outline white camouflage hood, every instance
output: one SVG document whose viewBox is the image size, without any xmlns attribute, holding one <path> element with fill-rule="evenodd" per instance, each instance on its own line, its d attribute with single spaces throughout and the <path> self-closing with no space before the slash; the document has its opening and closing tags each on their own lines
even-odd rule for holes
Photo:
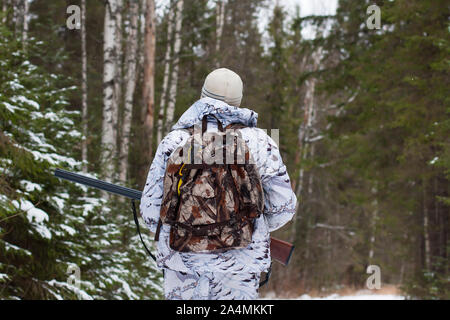
<svg viewBox="0 0 450 320">
<path fill-rule="evenodd" d="M 222 101 L 206 97 L 197 101 L 182 115 L 178 121 L 172 128 L 172 130 L 187 128 L 201 122 L 204 116 L 205 115 L 210 114 L 216 116 L 221 121 L 223 126 L 225 127 L 232 123 L 240 123 L 248 127 L 256 127 L 257 124 L 258 114 L 250 109 L 231 106 Z"/>
</svg>

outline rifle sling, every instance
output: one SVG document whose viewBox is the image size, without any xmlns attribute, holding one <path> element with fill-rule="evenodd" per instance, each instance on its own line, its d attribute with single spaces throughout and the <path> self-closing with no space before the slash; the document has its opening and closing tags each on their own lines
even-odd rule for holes
<svg viewBox="0 0 450 320">
<path fill-rule="evenodd" d="M 272 270 L 272 263 L 271 263 L 267 273 L 266 274 L 265 279 L 259 283 L 259 288 L 263 287 L 266 283 L 267 284 L 270 278 Z"/>
<path fill-rule="evenodd" d="M 143 245 L 147 252 L 156 263 L 156 258 L 147 247 L 144 241 L 143 240 L 140 229 L 139 221 L 137 215 L 134 199 L 131 200 L 132 204 L 134 219 L 137 229 L 138 234 Z"/>
</svg>

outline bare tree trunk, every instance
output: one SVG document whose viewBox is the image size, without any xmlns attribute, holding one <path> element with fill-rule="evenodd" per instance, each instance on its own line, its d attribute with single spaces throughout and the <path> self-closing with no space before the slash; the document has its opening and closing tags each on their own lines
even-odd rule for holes
<svg viewBox="0 0 450 320">
<path fill-rule="evenodd" d="M 300 126 L 299 128 L 298 135 L 297 139 L 298 147 L 296 150 L 294 162 L 297 167 L 300 163 L 302 157 L 303 147 L 302 149 L 304 131 L 302 125 L 307 122 L 304 120 Z M 309 61 L 308 59 L 309 55 L 304 55 L 303 60 L 302 58 L 301 66 L 300 70 L 303 72 L 305 71 L 305 67 Z M 291 184 L 292 188 L 295 192 L 297 189 L 297 182 L 301 180 L 299 176 L 299 179 L 292 179 Z M 307 109 L 304 105 L 304 118 L 305 118 Z"/>
<path fill-rule="evenodd" d="M 308 143 L 313 126 L 315 123 L 316 113 L 315 106 L 316 108 L 315 97 L 315 88 L 317 80 L 315 77 L 311 79 L 306 81 L 306 91 L 304 99 L 304 118 L 302 123 L 299 129 L 298 136 L 298 152 L 296 158 L 297 164 L 299 164 L 306 159 L 307 155 L 306 151 L 306 144 Z M 321 57 L 321 50 L 312 54 L 313 60 L 314 62 L 313 67 L 313 71 L 317 70 L 319 66 Z M 301 174 L 298 182 L 297 193 L 299 197 L 303 188 L 303 174 Z"/>
<path fill-rule="evenodd" d="M 225 12 L 225 0 L 222 0 L 217 2 L 216 7 L 216 67 L 219 68 L 220 66 L 220 58 L 219 60 L 220 52 L 220 48 L 222 37 L 224 24 Z"/>
<path fill-rule="evenodd" d="M 304 116 L 302 124 L 300 126 L 298 133 L 298 147 L 295 161 L 296 165 L 300 165 L 305 161 L 308 156 L 308 140 L 309 140 L 312 128 L 315 123 L 316 112 L 315 107 L 316 107 L 315 100 L 315 88 L 317 80 L 315 77 L 306 81 L 306 91 L 304 99 Z M 301 166 L 298 179 L 298 182 L 292 185 L 298 199 L 301 199 L 301 195 L 303 191 L 304 183 L 304 168 Z M 321 58 L 321 50 L 313 53 L 312 56 L 314 62 L 313 65 L 313 71 L 317 70 L 319 66 Z M 293 221 L 291 229 L 291 239 L 294 240 L 296 235 L 297 221 L 297 217 Z M 310 188 L 312 187 L 313 177 L 310 176 Z M 296 211 L 298 210 L 298 206 L 301 200 L 297 202 Z M 312 149 L 310 153 L 314 156 L 314 149 Z M 313 189 L 309 189 L 309 193 L 311 193 Z"/>
<path fill-rule="evenodd" d="M 298 146 L 295 161 L 296 165 L 300 165 L 306 159 L 307 153 L 307 147 L 305 143 L 307 133 L 308 129 L 307 124 L 309 123 L 310 113 L 310 105 L 307 100 L 310 95 L 311 86 L 309 85 L 309 81 L 306 81 L 307 91 L 305 95 L 304 104 L 304 118 L 298 132 Z M 303 191 L 304 175 L 304 169 L 301 165 L 298 180 L 298 182 L 293 184 L 293 189 L 296 194 L 298 200 L 296 206 L 296 212 L 298 209 L 298 207 L 301 201 L 301 195 Z M 291 240 L 294 241 L 296 236 L 297 220 L 299 216 L 295 216 L 292 223 L 291 232 Z"/>
<path fill-rule="evenodd" d="M 431 252 L 430 242 L 429 229 L 428 204 L 427 201 L 427 186 L 426 181 L 424 178 L 423 187 L 423 225 L 425 252 L 424 251 L 425 261 L 425 266 L 426 270 L 430 270 L 431 264 L 431 256 L 430 258 Z"/>
<path fill-rule="evenodd" d="M 308 195 L 311 196 L 312 196 L 314 180 L 314 175 L 311 171 L 309 174 L 308 187 Z M 315 145 L 313 144 L 311 144 L 309 155 L 309 158 L 312 159 L 314 158 L 315 154 Z"/>
<path fill-rule="evenodd" d="M 114 0 L 118 2 L 117 3 L 115 18 L 116 25 L 115 30 L 115 53 L 116 75 L 114 84 L 115 86 L 115 98 L 119 111 L 121 107 L 122 98 L 123 78 L 123 33 L 122 29 L 123 25 L 122 21 L 123 5 L 123 0 Z M 118 129 L 120 122 L 121 118 L 118 116 Z M 120 134 L 120 131 L 117 133 Z"/>
<path fill-rule="evenodd" d="M 130 1 L 129 16 L 129 25 L 130 31 L 128 35 L 127 43 L 128 43 L 125 60 L 126 67 L 125 84 L 124 107 L 122 129 L 122 135 L 119 159 L 119 180 L 122 182 L 126 182 L 128 170 L 128 157 L 132 117 L 133 103 L 133 98 L 136 86 L 137 53 L 138 41 L 138 29 L 139 7 L 138 3 L 135 1 Z"/>
<path fill-rule="evenodd" d="M 378 187 L 376 184 L 375 186 L 372 190 L 373 195 L 374 193 L 375 199 L 373 202 L 373 206 L 374 206 L 371 219 L 371 235 L 370 240 L 369 259 L 369 263 L 371 263 L 373 259 L 374 255 L 374 251 L 376 238 L 376 228 L 378 217 L 378 201 L 377 199 Z"/>
<path fill-rule="evenodd" d="M 146 0 L 146 17 L 144 55 L 144 72 L 143 103 L 144 107 L 143 112 L 144 117 L 143 126 L 148 145 L 146 159 L 149 160 L 152 158 L 153 150 L 153 134 L 154 112 L 154 91 L 155 63 L 155 52 L 156 40 L 155 36 L 156 30 L 155 4 L 154 0 Z"/>
<path fill-rule="evenodd" d="M 139 44 L 138 53 L 139 57 L 138 58 L 139 68 L 143 70 L 144 65 L 145 49 L 145 30 L 146 22 L 145 24 L 146 14 L 146 1 L 148 0 L 140 0 L 139 17 L 139 36 L 138 34 Z"/>
<path fill-rule="evenodd" d="M 81 40 L 82 62 L 82 82 L 81 86 L 82 90 L 82 131 L 84 138 L 82 142 L 82 150 L 83 172 L 86 173 L 88 168 L 87 167 L 87 158 L 88 148 L 87 144 L 88 130 L 88 123 L 87 125 L 88 117 L 88 110 L 87 73 L 87 60 L 86 37 L 86 0 L 81 0 Z"/>
<path fill-rule="evenodd" d="M 402 284 L 404 280 L 405 268 L 405 262 L 403 259 L 401 263 L 400 274 L 399 279 L 399 283 Z"/>
<path fill-rule="evenodd" d="M 4 15 L 2 18 L 2 23 L 5 24 L 6 24 L 7 20 L 8 1 L 7 0 L 3 0 L 2 5 L 2 11 Z"/>
<path fill-rule="evenodd" d="M 175 109 L 176 103 L 177 87 L 178 81 L 179 59 L 179 55 L 181 46 L 181 31 L 183 16 L 183 8 L 184 0 L 178 0 L 176 14 L 176 27 L 175 31 L 174 56 L 172 74 L 171 79 L 171 83 L 169 91 L 169 100 L 167 108 L 166 127 L 166 132 L 170 131 L 170 129 L 173 123 Z"/>
<path fill-rule="evenodd" d="M 29 0 L 23 0 L 23 12 L 22 10 L 23 15 L 22 19 L 23 19 L 22 38 L 22 46 L 24 50 L 26 50 L 28 38 L 29 24 Z"/>
<path fill-rule="evenodd" d="M 102 148 L 103 174 L 105 178 L 109 178 L 112 182 L 115 171 L 114 159 L 116 155 L 116 146 L 118 109 L 117 100 L 115 89 L 115 83 L 117 74 L 116 69 L 115 44 L 116 26 L 115 15 L 117 8 L 117 0 L 107 0 L 105 4 L 104 35 L 104 55 L 103 86 L 103 112 L 102 135 Z"/>
<path fill-rule="evenodd" d="M 164 70 L 164 76 L 160 104 L 158 117 L 157 128 L 157 144 L 162 140 L 163 132 L 163 127 L 164 113 L 166 109 L 167 91 L 170 73 L 170 66 L 172 43 L 173 32 L 174 18 L 174 9 L 171 1 L 170 5 L 168 17 L 167 40 L 167 46 L 165 56 L 164 65 L 165 63 Z"/>
<path fill-rule="evenodd" d="M 21 15 L 22 7 L 22 1 L 24 0 L 12 0 L 13 10 L 13 19 L 12 24 L 14 27 L 14 29 L 16 36 L 20 29 L 21 19 L 22 13 Z"/>
</svg>

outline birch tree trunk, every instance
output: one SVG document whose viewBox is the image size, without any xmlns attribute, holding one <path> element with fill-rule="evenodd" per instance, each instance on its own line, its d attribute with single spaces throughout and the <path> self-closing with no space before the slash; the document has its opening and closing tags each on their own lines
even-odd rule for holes
<svg viewBox="0 0 450 320">
<path fill-rule="evenodd" d="M 305 95 L 304 104 L 304 118 L 302 123 L 299 128 L 298 135 L 298 145 L 295 162 L 297 166 L 302 163 L 306 159 L 307 153 L 306 137 L 309 130 L 308 125 L 310 122 L 311 109 L 311 105 L 308 99 L 311 94 L 311 90 L 314 90 L 312 86 L 310 85 L 310 81 L 306 81 L 307 91 Z M 301 165 L 297 184 L 293 184 L 293 189 L 296 194 L 298 200 L 296 204 L 296 212 L 301 201 L 301 195 L 303 191 L 304 175 L 304 167 Z M 294 241 L 296 236 L 297 221 L 298 217 L 294 217 L 291 229 L 291 241 Z"/>
<path fill-rule="evenodd" d="M 314 179 L 314 175 L 311 171 L 309 174 L 308 187 L 308 195 L 311 196 L 312 196 L 313 190 Z M 314 159 L 315 153 L 315 145 L 313 144 L 311 144 L 310 148 L 309 157 L 310 159 Z"/>
<path fill-rule="evenodd" d="M 170 73 L 170 66 L 172 43 L 173 32 L 174 18 L 174 10 L 173 5 L 171 0 L 168 17 L 167 40 L 167 44 L 164 62 L 165 66 L 164 67 L 164 74 L 162 90 L 159 110 L 157 126 L 157 144 L 162 140 L 163 132 L 163 127 L 164 113 L 166 109 L 167 97 L 167 91 Z"/>
<path fill-rule="evenodd" d="M 17 34 L 20 29 L 20 20 L 21 14 L 22 0 L 12 0 L 13 13 L 12 24 L 14 27 L 15 34 Z"/>
<path fill-rule="evenodd" d="M 183 8 L 184 0 L 178 0 L 176 14 L 175 38 L 174 49 L 173 69 L 172 70 L 171 83 L 169 91 L 169 100 L 167 108 L 166 128 L 166 132 L 170 131 L 170 129 L 173 123 L 176 102 L 177 88 L 178 80 L 179 60 L 179 56 L 181 45 L 181 31 L 183 15 Z"/>
<path fill-rule="evenodd" d="M 138 58 L 139 68 L 143 70 L 144 65 L 145 47 L 145 29 L 146 25 L 145 21 L 146 17 L 146 1 L 148 0 L 140 0 L 139 17 L 139 36 L 138 34 L 139 44 L 138 53 L 139 57 Z M 142 75 L 142 73 L 139 74 Z M 144 118 L 143 116 L 142 119 Z"/>
<path fill-rule="evenodd" d="M 119 180 L 122 182 L 126 182 L 128 170 L 128 157 L 132 117 L 133 103 L 133 98 L 136 86 L 137 53 L 138 41 L 138 29 L 139 5 L 136 0 L 131 0 L 129 10 L 129 26 L 130 30 L 128 36 L 127 43 L 128 43 L 125 60 L 126 67 L 125 84 L 124 107 L 123 116 L 121 145 L 119 159 Z"/>
<path fill-rule="evenodd" d="M 377 197 L 378 191 L 378 187 L 376 184 L 372 190 L 372 194 L 374 194 L 375 198 L 373 202 L 373 210 L 371 220 L 371 235 L 370 240 L 369 259 L 369 263 L 371 263 L 374 257 L 374 253 L 376 237 L 376 229 L 378 217 L 378 201 L 376 197 Z"/>
<path fill-rule="evenodd" d="M 222 0 L 217 2 L 216 7 L 216 67 L 219 68 L 220 66 L 220 48 L 223 31 L 225 14 L 225 0 Z"/>
<path fill-rule="evenodd" d="M 118 108 L 115 89 L 116 71 L 115 43 L 116 27 L 115 15 L 117 7 L 117 0 L 106 0 L 105 5 L 104 34 L 103 89 L 103 112 L 102 135 L 102 146 L 103 176 L 112 181 L 115 173 L 114 158 L 116 155 L 116 147 Z"/>
<path fill-rule="evenodd" d="M 156 40 L 155 36 L 156 30 L 155 4 L 154 0 L 146 0 L 146 20 L 145 31 L 144 54 L 144 73 L 143 96 L 143 126 L 146 140 L 148 144 L 146 160 L 150 160 L 153 152 L 153 136 L 154 108 L 154 88 L 155 66 L 155 52 Z"/>
<path fill-rule="evenodd" d="M 23 19 L 22 38 L 22 46 L 24 50 L 26 50 L 28 38 L 29 24 L 29 0 L 23 0 L 23 12 L 22 10 L 23 15 L 22 19 Z"/>
<path fill-rule="evenodd" d="M 120 110 L 122 100 L 123 76 L 123 33 L 122 29 L 123 25 L 122 21 L 123 5 L 123 0 L 114 0 L 118 3 L 115 12 L 115 24 L 116 22 L 115 31 L 115 53 L 116 75 L 114 84 L 115 86 L 115 97 L 118 110 Z M 118 117 L 118 129 L 120 122 L 122 118 Z M 117 133 L 120 134 L 120 131 Z"/>
<path fill-rule="evenodd" d="M 425 266 L 426 270 L 430 270 L 431 264 L 431 256 L 430 258 L 431 252 L 430 240 L 429 231 L 429 219 L 428 215 L 427 190 L 427 184 L 425 179 L 424 178 L 423 187 L 423 224 L 424 246 L 424 250 Z"/>
<path fill-rule="evenodd" d="M 7 0 L 3 0 L 2 5 L 2 11 L 4 15 L 2 18 L 2 23 L 5 24 L 6 24 L 7 20 L 8 1 Z"/>
<path fill-rule="evenodd" d="M 306 149 L 306 145 L 310 137 L 311 131 L 315 123 L 316 115 L 315 90 L 317 79 L 313 77 L 313 78 L 305 82 L 306 86 L 306 90 L 304 100 L 304 117 L 302 123 L 299 128 L 298 137 L 298 150 L 296 156 L 296 163 L 297 165 L 306 159 L 307 154 Z M 321 58 L 321 50 L 319 49 L 318 51 L 312 54 L 313 64 L 312 71 L 318 70 Z M 303 189 L 303 175 L 301 169 L 298 184 L 295 189 L 298 196 L 300 196 L 301 192 Z"/>
<path fill-rule="evenodd" d="M 315 122 L 316 112 L 315 107 L 315 88 L 317 80 L 315 77 L 305 82 L 306 90 L 304 100 L 304 117 L 302 123 L 299 128 L 298 135 L 298 146 L 295 161 L 296 165 L 300 165 L 305 161 L 308 155 L 308 142 L 312 128 Z M 297 212 L 303 190 L 304 184 L 304 169 L 301 165 L 298 179 L 298 182 L 293 184 L 293 188 L 299 201 L 297 201 L 296 208 Z M 319 48 L 319 51 L 312 54 L 313 62 L 313 71 L 316 71 L 319 67 L 321 55 L 321 51 Z M 296 235 L 297 219 L 294 217 L 291 229 L 291 239 L 294 240 Z M 309 193 L 312 192 L 313 177 L 310 176 L 310 186 Z M 312 157 L 314 154 L 314 148 L 311 151 Z"/>
<path fill-rule="evenodd" d="M 299 127 L 299 129 L 297 135 L 297 144 L 298 146 L 295 153 L 294 162 L 297 167 L 300 163 L 302 154 L 303 147 L 302 149 L 304 131 L 302 126 L 305 122 L 306 108 L 304 104 L 304 119 L 302 123 Z M 302 59 L 301 63 L 300 72 L 306 72 L 306 67 L 309 62 L 308 57 L 309 59 L 310 54 L 305 54 Z M 297 182 L 301 180 L 300 177 L 297 179 L 292 179 L 291 184 L 292 189 L 295 193 L 297 189 Z"/>
<path fill-rule="evenodd" d="M 87 85 L 87 60 L 86 37 L 86 0 L 81 0 L 81 41 L 82 63 L 82 82 L 81 86 L 82 90 L 82 131 L 84 138 L 82 142 L 82 150 L 83 172 L 86 173 L 88 168 L 87 167 L 87 158 L 88 148 L 87 144 L 88 130 L 88 123 L 87 125 L 88 117 L 88 105 L 87 98 L 88 100 Z"/>
</svg>

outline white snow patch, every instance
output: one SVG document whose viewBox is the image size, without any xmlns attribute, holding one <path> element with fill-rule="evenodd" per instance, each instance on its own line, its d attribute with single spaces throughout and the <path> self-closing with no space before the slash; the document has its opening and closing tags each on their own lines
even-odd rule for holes
<svg viewBox="0 0 450 320">
<path fill-rule="evenodd" d="M 85 291 L 81 289 L 80 290 L 77 286 L 64 282 L 58 281 L 54 279 L 52 280 L 47 282 L 50 286 L 59 287 L 63 287 L 72 291 L 77 295 L 80 300 L 93 300 L 92 296 L 91 296 Z"/>
<path fill-rule="evenodd" d="M 103 238 L 100 242 L 101 245 L 105 246 L 109 246 L 112 244 L 110 242 L 104 239 Z"/>
<path fill-rule="evenodd" d="M 49 144 L 44 141 L 45 139 L 44 135 L 41 133 L 36 134 L 30 131 L 27 131 L 27 132 L 31 139 L 35 142 L 37 147 L 40 148 L 45 148 L 47 149 L 55 152 L 56 150 L 53 146 Z"/>
<path fill-rule="evenodd" d="M 54 103 L 60 105 L 69 105 L 69 103 L 67 101 L 63 100 L 58 100 Z"/>
<path fill-rule="evenodd" d="M 60 227 L 72 236 L 75 234 L 76 234 L 76 230 L 73 228 L 69 226 L 65 225 L 60 225 Z"/>
<path fill-rule="evenodd" d="M 60 120 L 64 123 L 62 124 L 65 124 L 69 126 L 73 126 L 74 124 L 74 122 L 70 119 L 66 117 L 65 117 Z"/>
<path fill-rule="evenodd" d="M 40 191 L 38 192 L 42 191 L 42 189 L 41 185 L 25 180 L 21 180 L 20 183 L 25 189 L 27 192 Z"/>
<path fill-rule="evenodd" d="M 32 256 L 32 253 L 28 250 L 21 248 L 10 243 L 3 241 L 2 241 L 5 245 L 6 252 L 7 251 L 11 250 L 20 252 L 24 253 L 29 256 Z"/>
<path fill-rule="evenodd" d="M 51 197 L 51 200 L 54 201 L 54 202 L 61 211 L 64 208 L 65 200 L 59 197 L 53 196 L 55 197 Z"/>
<path fill-rule="evenodd" d="M 44 225 L 40 224 L 32 223 L 34 224 L 32 224 L 36 232 L 37 231 L 40 235 L 41 237 L 47 239 L 51 239 L 52 237 L 51 231 Z"/>
<path fill-rule="evenodd" d="M 42 113 L 40 112 L 34 111 L 30 113 L 31 118 L 32 120 L 41 119 L 44 117 Z"/>
<path fill-rule="evenodd" d="M 81 137 L 81 133 L 79 131 L 75 130 L 70 130 L 72 131 L 68 132 L 68 135 L 75 138 L 79 138 Z"/>
<path fill-rule="evenodd" d="M 43 153 L 35 150 L 31 150 L 21 145 L 14 143 L 13 145 L 18 148 L 29 152 L 32 154 L 36 161 L 46 161 L 50 163 L 51 165 L 55 166 L 59 165 L 63 162 L 67 163 L 68 165 L 73 167 L 80 166 L 81 162 L 74 159 L 74 158 L 63 156 L 53 153 Z"/>
<path fill-rule="evenodd" d="M 59 117 L 55 114 L 57 113 L 51 112 L 47 112 L 44 116 L 44 118 L 55 122 L 59 120 Z"/>
<path fill-rule="evenodd" d="M 122 284 L 122 287 L 125 292 L 126 295 L 131 299 L 139 299 L 139 295 L 138 297 L 135 293 L 133 293 L 128 283 L 117 276 L 116 275 L 112 275 L 111 277 L 113 280 Z"/>
<path fill-rule="evenodd" d="M 434 165 L 439 159 L 439 157 L 436 157 L 432 159 L 429 163 L 430 165 Z"/>
<path fill-rule="evenodd" d="M 77 110 L 67 111 L 66 109 L 65 113 L 69 115 L 80 115 L 81 113 L 81 112 Z M 77 88 L 75 87 L 74 87 L 72 88 Z"/>
<path fill-rule="evenodd" d="M 3 104 L 6 108 L 6 109 L 12 113 L 16 112 L 14 111 L 21 109 L 17 107 L 10 104 L 6 102 L 2 102 Z"/>
<path fill-rule="evenodd" d="M 37 102 L 27 98 L 23 96 L 15 96 L 10 99 L 14 102 L 21 102 L 23 103 L 31 106 L 37 110 L 41 109 L 40 108 L 40 106 Z"/>
<path fill-rule="evenodd" d="M 65 162 L 69 164 L 69 166 L 75 166 L 79 165 L 79 162 L 74 159 L 69 157 L 63 156 L 53 153 L 44 153 L 37 151 L 33 150 L 29 151 L 32 153 L 36 161 L 46 161 L 50 163 L 52 165 L 57 165 L 61 163 L 61 162 Z"/>
<path fill-rule="evenodd" d="M 69 199 L 70 197 L 68 193 L 60 193 L 59 196 L 64 199 Z"/>
<path fill-rule="evenodd" d="M 22 199 L 19 199 L 20 202 L 16 201 L 18 200 L 13 200 L 12 203 L 15 207 L 21 210 L 26 211 L 27 215 L 27 218 L 31 224 L 33 220 L 38 223 L 42 223 L 44 221 L 49 221 L 48 214 L 42 210 L 35 207 L 30 201 Z"/>
<path fill-rule="evenodd" d="M 4 281 L 9 280 L 9 276 L 7 274 L 1 273 L 0 274 L 0 282 Z"/>
<path fill-rule="evenodd" d="M 0 162 L 1 164 L 12 165 L 13 163 L 11 159 L 1 158 L 0 157 Z"/>
<path fill-rule="evenodd" d="M 19 83 L 17 79 L 15 79 L 6 83 L 9 84 L 10 88 L 15 91 L 15 90 L 24 89 L 24 86 Z"/>
<path fill-rule="evenodd" d="M 49 229 L 42 223 L 49 220 L 48 214 L 42 210 L 35 207 L 29 200 L 19 199 L 19 201 L 13 199 L 12 203 L 15 207 L 26 212 L 27 219 L 31 223 L 35 230 L 37 232 L 44 238 L 51 239 L 51 233 Z"/>
</svg>

